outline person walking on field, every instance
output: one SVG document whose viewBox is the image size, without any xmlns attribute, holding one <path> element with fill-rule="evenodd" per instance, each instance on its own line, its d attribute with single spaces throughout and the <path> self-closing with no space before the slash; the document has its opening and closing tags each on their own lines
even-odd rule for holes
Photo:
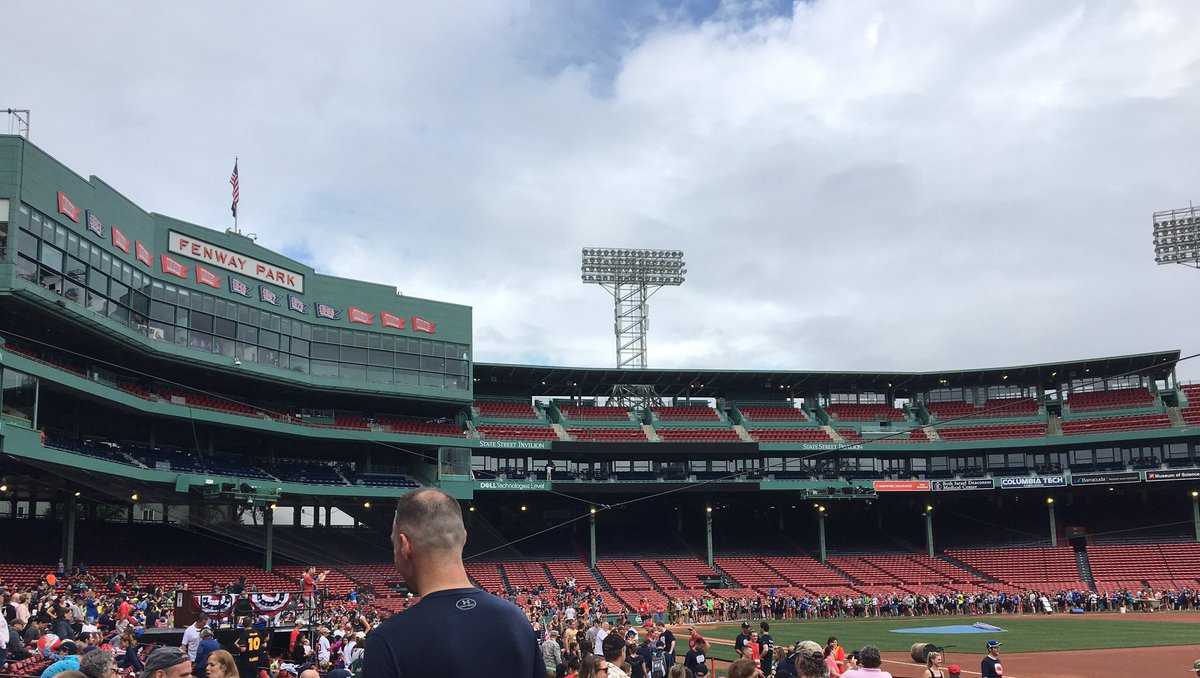
<svg viewBox="0 0 1200 678">
<path fill-rule="evenodd" d="M 442 678 L 474 678 L 484 672 L 491 678 L 547 678 L 543 655 L 529 621 L 519 607 L 474 587 L 465 571 L 462 556 L 467 537 L 459 502 L 438 489 L 427 488 L 406 493 L 398 500 L 392 528 L 393 559 L 397 570 L 415 594 L 422 596 L 419 603 L 383 622 L 368 635 L 361 678 L 401 678 L 413 676 L 438 676 Z"/>
<path fill-rule="evenodd" d="M 983 659 L 981 663 L 981 674 L 982 678 L 1002 678 L 1004 674 L 999 655 L 999 647 L 1003 644 L 995 640 L 988 640 L 986 646 L 987 654 Z"/>
</svg>

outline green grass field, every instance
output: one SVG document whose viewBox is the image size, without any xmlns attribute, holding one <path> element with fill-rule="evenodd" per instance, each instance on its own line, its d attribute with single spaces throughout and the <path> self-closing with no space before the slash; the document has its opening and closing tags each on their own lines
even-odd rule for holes
<svg viewBox="0 0 1200 678">
<path fill-rule="evenodd" d="M 982 655 L 985 641 L 993 637 L 1004 643 L 1003 652 L 1029 652 L 1059 650 L 1077 650 L 1196 644 L 1200 639 L 1200 624 L 1165 620 L 1146 621 L 1123 619 L 1112 613 L 1079 618 L 1057 617 L 948 617 L 796 622 L 771 622 L 771 632 L 776 644 L 791 644 L 799 640 L 813 640 L 823 645 L 829 636 L 837 636 L 845 647 L 853 649 L 870 643 L 885 651 L 908 651 L 914 642 L 930 642 L 947 646 L 949 654 Z M 898 628 L 970 624 L 980 621 L 1005 629 L 1005 633 L 987 634 L 897 634 L 889 631 Z M 738 623 L 698 627 L 706 638 L 733 640 L 739 631 Z M 734 659 L 732 646 L 714 645 L 710 653 L 720 659 Z M 752 622 L 753 629 L 758 631 L 758 622 Z"/>
</svg>

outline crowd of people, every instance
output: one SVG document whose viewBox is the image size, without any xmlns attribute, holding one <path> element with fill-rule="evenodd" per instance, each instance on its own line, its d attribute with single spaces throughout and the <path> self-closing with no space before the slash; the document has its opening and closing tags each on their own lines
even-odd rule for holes
<svg viewBox="0 0 1200 678">
<path fill-rule="evenodd" d="M 176 594 L 199 595 L 180 584 L 171 588 L 140 583 L 137 571 L 95 577 L 82 565 L 66 573 L 60 564 L 59 571 L 40 579 L 35 585 L 19 587 L 0 580 L 0 673 L 13 672 L 52 678 L 69 671 L 81 671 L 85 678 L 112 678 L 109 669 L 128 676 L 158 678 L 147 672 L 149 657 L 162 650 L 161 643 L 146 642 L 147 631 L 176 629 Z M 200 613 L 195 622 L 186 626 L 180 646 L 195 675 L 210 678 L 236 678 L 240 676 L 297 676 L 307 667 L 333 678 L 350 678 L 352 667 L 361 662 L 365 635 L 388 615 L 372 604 L 372 595 L 359 592 L 316 604 L 317 596 L 305 588 L 292 604 L 260 614 L 246 602 L 254 592 L 241 580 L 205 594 L 228 594 L 232 603 L 227 613 L 215 617 Z M 270 630 L 279 627 L 292 628 L 285 647 L 271 647 Z M 215 639 L 219 636 L 235 638 L 224 646 Z M 111 666 L 103 662 L 102 657 L 111 658 Z"/>
<path fill-rule="evenodd" d="M 436 490 L 420 490 L 399 500 L 392 536 L 396 571 L 417 593 L 402 614 L 390 615 L 373 605 L 372 593 L 357 591 L 335 601 L 317 590 L 324 576 L 309 568 L 292 603 L 269 608 L 243 579 L 199 597 L 200 613 L 183 629 L 180 643 L 163 643 L 155 629 L 177 629 L 177 593 L 185 588 L 141 584 L 137 571 L 95 577 L 84 567 L 47 576 L 32 586 L 17 587 L 0 582 L 0 673 L 47 678 L 188 678 L 399 678 L 418 674 L 452 678 L 480 673 L 558 678 L 717 678 L 714 645 L 724 642 L 700 634 L 701 623 L 744 620 L 731 648 L 737 658 L 721 670 L 736 678 L 883 678 L 879 649 L 869 645 L 849 652 L 836 641 L 777 643 L 770 632 L 773 621 L 890 616 L 1058 613 L 1072 611 L 1191 609 L 1200 608 L 1200 592 L 1125 590 L 1106 593 L 1078 590 L 1045 591 L 833 596 L 792 595 L 771 588 L 752 595 L 726 597 L 710 594 L 667 600 L 654 606 L 644 597 L 631 606 L 611 593 L 567 579 L 530 590 L 483 592 L 468 579 L 461 557 L 466 534 L 458 502 Z M 959 666 L 944 666 L 940 651 L 927 652 L 924 678 L 947 678 L 958 674 Z M 1003 676 L 998 643 L 992 641 L 979 669 L 983 676 Z M 205 607 L 204 598 L 214 599 L 215 613 Z"/>
<path fill-rule="evenodd" d="M 1200 610 L 1200 589 L 1119 589 L 1099 593 L 1091 590 L 1047 588 L 1020 592 L 974 591 L 920 595 L 899 590 L 885 594 L 825 595 L 785 594 L 776 589 L 766 589 L 750 595 L 722 596 L 713 591 L 684 598 L 661 598 L 653 605 L 644 595 L 627 604 L 591 587 L 576 587 L 574 579 L 566 579 L 553 586 L 493 590 L 495 594 L 521 607 L 531 620 L 546 625 L 599 615 L 633 615 L 677 625 L 764 619 L 782 621 L 855 618 L 1068 613 L 1073 610 L 1104 612 L 1124 609 L 1138 612 Z"/>
</svg>

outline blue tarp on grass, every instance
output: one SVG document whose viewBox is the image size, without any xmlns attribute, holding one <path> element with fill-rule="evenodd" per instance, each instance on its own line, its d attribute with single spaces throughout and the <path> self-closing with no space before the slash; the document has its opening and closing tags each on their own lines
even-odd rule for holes
<svg viewBox="0 0 1200 678">
<path fill-rule="evenodd" d="M 969 625 L 953 625 L 926 627 L 918 627 L 895 629 L 889 631 L 893 633 L 912 634 L 945 634 L 949 635 L 958 634 L 968 634 L 1001 633 L 1006 631 L 996 626 L 980 622 Z"/>
</svg>

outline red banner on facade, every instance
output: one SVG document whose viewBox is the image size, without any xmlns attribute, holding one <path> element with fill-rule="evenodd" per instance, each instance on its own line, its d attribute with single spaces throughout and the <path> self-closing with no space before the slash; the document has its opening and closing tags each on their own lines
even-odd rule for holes
<svg viewBox="0 0 1200 678">
<path fill-rule="evenodd" d="M 347 315 L 349 322 L 363 324 L 374 325 L 374 314 L 369 312 L 364 311 L 355 307 L 349 307 L 348 310 Z"/>
<path fill-rule="evenodd" d="M 153 259 L 151 252 L 138 240 L 135 244 L 135 254 L 136 258 L 147 266 L 152 267 Z"/>
<path fill-rule="evenodd" d="M 418 316 L 413 316 L 412 321 L 412 330 L 432 334 L 436 333 L 436 327 L 435 323 L 424 319 Z"/>
<path fill-rule="evenodd" d="M 111 229 L 112 239 L 113 245 L 127 253 L 130 253 L 130 241 L 116 226 L 112 226 Z"/>
<path fill-rule="evenodd" d="M 398 329 L 405 329 L 405 318 L 384 311 L 380 313 L 381 319 L 382 326 Z"/>
<path fill-rule="evenodd" d="M 199 284 L 203 284 L 215 288 L 220 288 L 221 284 L 220 278 L 216 275 L 199 265 L 196 265 L 196 280 Z"/>
<path fill-rule="evenodd" d="M 160 263 L 163 272 L 185 279 L 188 277 L 188 267 L 184 265 L 163 253 L 160 257 Z"/>
<path fill-rule="evenodd" d="M 59 191 L 57 194 L 57 204 L 59 213 L 64 214 L 73 221 L 79 224 L 80 209 L 74 205 L 64 192 Z"/>
<path fill-rule="evenodd" d="M 873 489 L 878 492 L 915 492 L 930 491 L 931 487 L 929 481 L 921 480 L 912 481 L 894 480 L 873 481 Z"/>
</svg>

